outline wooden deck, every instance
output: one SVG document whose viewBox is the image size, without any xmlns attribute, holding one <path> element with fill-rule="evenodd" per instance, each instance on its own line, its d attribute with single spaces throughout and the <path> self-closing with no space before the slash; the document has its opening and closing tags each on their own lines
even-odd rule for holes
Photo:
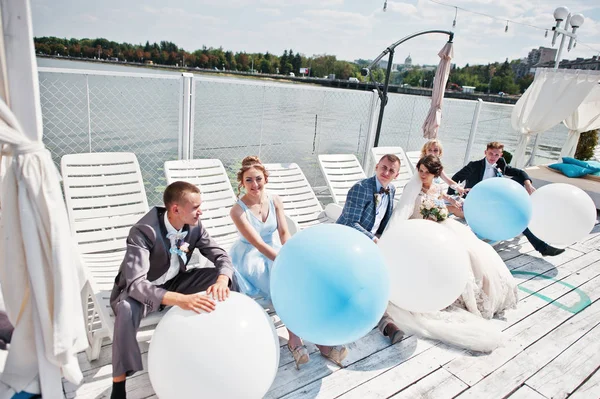
<svg viewBox="0 0 600 399">
<path fill-rule="evenodd" d="M 409 336 L 393 346 L 376 330 L 349 346 L 350 352 L 342 369 L 318 355 L 316 347 L 309 345 L 311 360 L 298 371 L 285 345 L 287 338 L 286 329 L 279 327 L 281 357 L 279 371 L 266 398 L 395 398 L 511 398 L 515 399 L 572 398 L 600 398 L 600 249 L 600 226 L 596 227 L 586 240 L 570 247 L 560 256 L 542 258 L 523 237 L 495 247 L 520 283 L 520 301 L 517 309 L 507 311 L 503 320 L 493 319 L 504 331 L 504 344 L 489 355 L 474 354 L 435 342 Z M 111 396 L 111 347 L 108 343 L 102 349 L 99 360 L 89 363 L 83 353 L 78 356 L 86 380 L 80 387 L 64 384 L 66 398 L 102 398 Z M 142 372 L 129 379 L 127 384 L 128 398 L 155 398 L 147 373 Z M 147 359 L 148 343 L 141 343 L 145 363 Z"/>
</svg>

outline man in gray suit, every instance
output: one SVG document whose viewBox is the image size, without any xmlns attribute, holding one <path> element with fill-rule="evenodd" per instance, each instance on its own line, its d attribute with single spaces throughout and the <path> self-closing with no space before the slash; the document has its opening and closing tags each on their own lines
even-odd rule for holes
<svg viewBox="0 0 600 399">
<path fill-rule="evenodd" d="M 165 207 L 154 207 L 131 228 L 127 241 L 127 249 L 112 291 L 110 301 L 115 317 L 112 360 L 113 372 L 113 386 L 111 399 L 126 398 L 125 378 L 143 369 L 142 359 L 136 336 L 142 318 L 164 306 L 177 306 L 187 310 L 210 312 L 215 310 L 215 299 L 224 300 L 229 296 L 230 289 L 237 292 L 237 286 L 233 278 L 233 267 L 229 256 L 209 235 L 200 222 L 201 206 L 200 190 L 194 185 L 184 182 L 174 182 L 166 188 L 163 198 Z M 214 263 L 215 268 L 197 268 L 186 270 L 191 254 L 196 247 L 205 258 Z M 198 293 L 205 290 L 207 295 Z"/>
</svg>

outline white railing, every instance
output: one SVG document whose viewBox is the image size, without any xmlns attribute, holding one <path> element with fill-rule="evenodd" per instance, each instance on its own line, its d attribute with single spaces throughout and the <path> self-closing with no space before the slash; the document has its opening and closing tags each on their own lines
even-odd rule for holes
<svg viewBox="0 0 600 399">
<path fill-rule="evenodd" d="M 164 184 L 163 164 L 167 159 L 216 158 L 222 160 L 235 186 L 235 172 L 244 156 L 257 155 L 268 163 L 295 162 L 299 164 L 313 187 L 326 186 L 318 166 L 318 153 L 353 153 L 363 163 L 372 145 L 379 104 L 376 92 L 328 88 L 299 84 L 277 83 L 261 80 L 207 77 L 189 74 L 125 73 L 121 72 L 43 68 L 39 68 L 42 111 L 44 126 L 44 140 L 58 165 L 62 156 L 69 153 L 116 151 L 133 151 L 138 157 L 146 185 L 149 204 L 160 204 Z M 486 142 L 495 140 L 504 142 L 508 151 L 516 146 L 517 137 L 509 125 L 512 106 L 463 100 L 445 99 L 442 124 L 439 134 L 444 144 L 444 163 L 448 171 L 455 171 L 467 161 L 482 157 Z M 380 141 L 381 146 L 401 146 L 407 151 L 419 150 L 424 142 L 421 127 L 429 108 L 431 98 L 391 93 L 383 120 Z M 557 158 L 566 134 L 565 127 L 558 127 L 544 134 L 539 154 L 541 161 Z"/>
</svg>

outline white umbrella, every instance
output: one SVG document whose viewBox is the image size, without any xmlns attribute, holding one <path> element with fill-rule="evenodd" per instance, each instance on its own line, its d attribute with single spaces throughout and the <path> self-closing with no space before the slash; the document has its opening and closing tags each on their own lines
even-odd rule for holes
<svg viewBox="0 0 600 399">
<path fill-rule="evenodd" d="M 575 153 L 581 133 L 600 128 L 600 85 L 596 85 L 589 94 L 574 112 L 566 119 L 563 122 L 569 130 L 568 138 L 561 151 L 560 157 L 573 157 Z"/>
<path fill-rule="evenodd" d="M 448 41 L 438 54 L 441 59 L 437 68 L 434 80 L 432 94 L 431 104 L 429 112 L 422 127 L 423 131 L 423 136 L 428 139 L 436 139 L 441 122 L 442 111 L 441 110 L 446 86 L 450 72 L 451 62 L 453 55 L 453 43 Z"/>
<path fill-rule="evenodd" d="M 600 79 L 600 72 L 588 70 L 546 69 L 538 68 L 533 82 L 516 104 L 513 109 L 511 117 L 512 126 L 520 136 L 511 164 L 518 168 L 526 166 L 525 154 L 531 135 L 541 134 L 567 118 L 574 112 L 597 84 Z M 536 153 L 534 148 L 532 154 Z"/>
<path fill-rule="evenodd" d="M 29 1 L 0 0 L 2 19 L 2 37 L 4 52 L 0 58 L 5 63 L 1 68 L 0 89 L 3 93 L 0 102 L 0 143 L 3 149 L 0 195 L 2 213 L 0 219 L 0 280 L 8 316 L 15 328 L 0 385 L 0 398 L 10 398 L 14 393 L 24 390 L 33 393 L 41 392 L 44 398 L 56 398 L 63 397 L 61 376 L 78 385 L 82 378 L 76 355 L 87 347 L 80 291 L 81 264 L 69 230 L 69 224 L 57 172 L 50 155 L 42 143 L 42 129 L 37 68 L 34 53 Z"/>
</svg>

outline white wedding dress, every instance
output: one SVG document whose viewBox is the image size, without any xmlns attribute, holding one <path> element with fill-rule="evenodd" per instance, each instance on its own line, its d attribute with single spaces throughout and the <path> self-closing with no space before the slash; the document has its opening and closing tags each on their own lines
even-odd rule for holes
<svg viewBox="0 0 600 399">
<path fill-rule="evenodd" d="M 439 223 L 453 232 L 465 246 L 469 254 L 471 274 L 463 293 L 450 307 L 442 311 L 429 313 L 414 313 L 401 309 L 390 303 L 387 311 L 403 331 L 426 338 L 436 339 L 449 344 L 476 351 L 489 352 L 496 348 L 501 342 L 501 331 L 488 320 L 496 316 L 501 316 L 505 309 L 516 307 L 518 298 L 516 282 L 500 257 L 490 245 L 477 238 L 468 227 L 451 218 Z M 410 219 L 421 218 L 420 209 L 421 202 L 426 195 L 421 192 L 422 183 L 416 174 L 405 187 L 399 202 L 394 210 L 387 227 Z"/>
</svg>

